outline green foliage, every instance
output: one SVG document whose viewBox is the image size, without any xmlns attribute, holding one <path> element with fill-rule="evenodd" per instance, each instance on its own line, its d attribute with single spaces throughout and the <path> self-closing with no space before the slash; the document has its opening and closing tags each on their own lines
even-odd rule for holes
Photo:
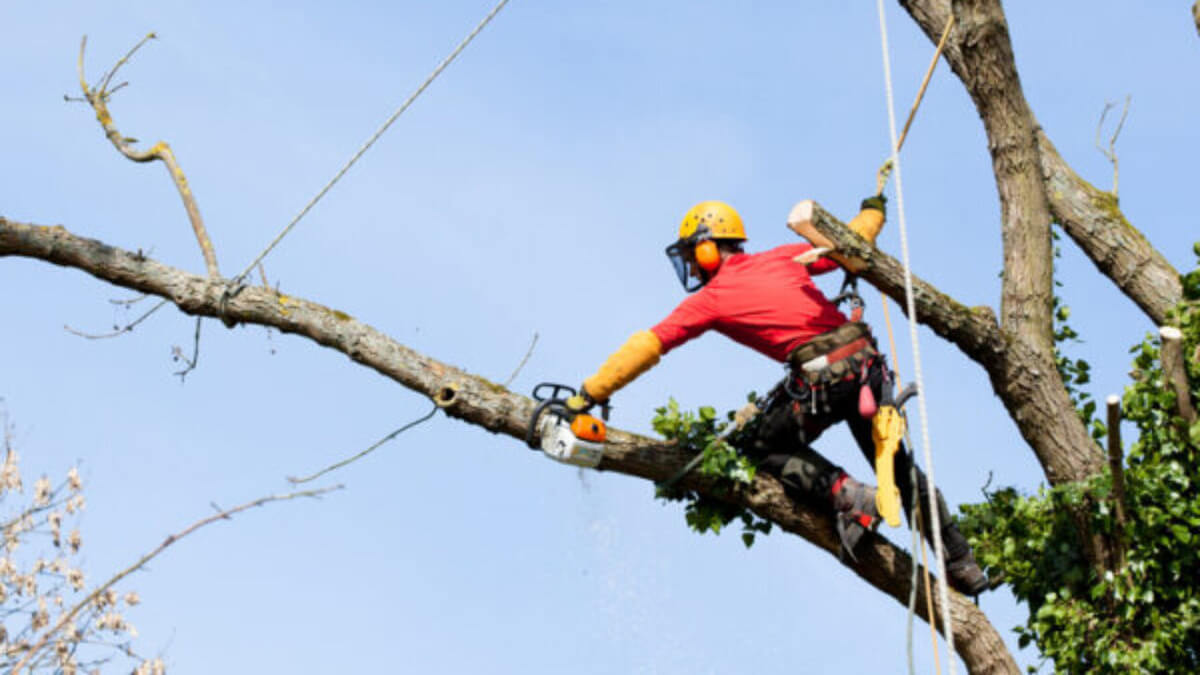
<svg viewBox="0 0 1200 675">
<path fill-rule="evenodd" d="M 1078 333 L 1067 323 L 1070 316 L 1070 308 L 1056 294 L 1053 298 L 1054 319 L 1053 334 L 1055 344 L 1055 360 L 1057 369 L 1084 425 L 1088 427 L 1094 440 L 1100 442 L 1107 433 L 1103 422 L 1095 418 L 1097 404 L 1090 393 L 1081 388 L 1090 382 L 1091 364 L 1082 359 L 1073 359 L 1064 354 L 1061 346 L 1068 343 L 1082 342 Z M 1058 259 L 1062 253 L 1056 245 L 1053 256 Z M 1059 236 L 1056 230 L 1053 237 L 1057 240 Z M 1061 286 L 1061 282 L 1055 281 L 1055 286 Z"/>
<path fill-rule="evenodd" d="M 756 469 L 752 462 L 738 452 L 729 442 L 735 438 L 722 438 L 723 434 L 732 422 L 735 413 L 729 412 L 723 421 L 719 419 L 714 408 L 704 405 L 695 413 L 680 410 L 678 403 L 672 397 L 667 405 L 656 409 L 651 425 L 662 436 L 698 453 L 703 453 L 701 461 L 694 470 L 697 474 L 710 478 L 713 482 L 712 496 L 673 487 L 659 488 L 656 492 L 657 497 L 668 500 L 685 502 L 685 518 L 690 528 L 701 534 L 711 531 L 716 534 L 735 520 L 740 520 L 742 527 L 742 541 L 747 548 L 753 545 L 757 534 L 768 534 L 773 524 L 743 507 L 720 497 L 735 494 L 753 481 Z"/>
<path fill-rule="evenodd" d="M 1167 673 L 1200 672 L 1200 423 L 1189 425 L 1178 416 L 1175 397 L 1164 381 L 1157 335 L 1150 335 L 1134 349 L 1134 380 L 1123 396 L 1124 418 L 1137 426 L 1138 436 L 1129 449 L 1125 471 L 1125 529 L 1120 532 L 1113 514 L 1112 476 L 1106 473 L 1082 483 L 1063 485 L 1024 497 L 1010 487 L 991 493 L 986 503 L 964 506 L 960 524 L 973 543 L 978 560 L 993 574 L 1003 573 L 1017 598 L 1028 604 L 1029 615 L 1025 625 L 1016 629 L 1022 646 L 1031 642 L 1064 673 Z M 1182 329 L 1186 355 L 1197 353 L 1200 336 L 1200 268 L 1183 277 L 1187 299 L 1171 314 L 1170 323 Z M 1079 522 L 1113 545 L 1124 545 L 1126 564 L 1124 569 L 1099 571 L 1085 557 Z M 1187 358 L 1188 377 L 1193 400 L 1200 399 L 1200 362 Z M 1086 420 L 1091 417 L 1090 399 L 1075 397 Z M 1067 387 L 1085 383 L 1072 380 Z"/>
</svg>

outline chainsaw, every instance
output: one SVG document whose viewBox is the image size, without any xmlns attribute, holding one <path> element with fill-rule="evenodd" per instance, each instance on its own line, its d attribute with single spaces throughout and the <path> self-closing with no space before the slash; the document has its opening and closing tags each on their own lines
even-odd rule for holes
<svg viewBox="0 0 1200 675">
<path fill-rule="evenodd" d="M 533 450 L 541 449 L 548 457 L 557 461 L 583 467 L 596 467 L 601 461 L 606 434 L 606 426 L 604 420 L 585 413 L 572 411 L 566 405 L 568 397 L 576 395 L 576 389 L 562 384 L 545 382 L 537 385 L 533 391 L 533 397 L 538 403 L 531 415 L 526 434 L 526 443 Z M 549 388 L 549 394 L 544 393 Z"/>
</svg>

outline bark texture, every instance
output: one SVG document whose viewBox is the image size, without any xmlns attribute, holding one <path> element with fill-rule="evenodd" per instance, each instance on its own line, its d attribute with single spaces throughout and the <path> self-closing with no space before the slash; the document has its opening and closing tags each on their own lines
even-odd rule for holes
<svg viewBox="0 0 1200 675">
<path fill-rule="evenodd" d="M 1026 106 L 1036 136 L 1039 160 L 1053 217 L 1105 275 L 1158 325 L 1168 310 L 1183 298 L 1177 272 L 1126 219 L 1115 200 L 1081 178 L 1062 158 L 1037 123 L 1031 110 Z M 900 0 L 901 5 L 931 42 L 936 43 L 951 12 L 951 0 Z M 963 28 L 959 24 L 952 32 L 943 54 L 952 71 L 964 85 L 975 76 L 962 48 Z M 1011 46 L 1007 51 L 1007 58 L 1012 58 Z"/>
<path fill-rule="evenodd" d="M 1165 324 L 1167 311 L 1183 298 L 1179 273 L 1124 216 L 1115 197 L 1084 180 L 1070 168 L 1043 131 L 1038 129 L 1037 136 L 1042 172 L 1055 220 L 1104 275 L 1108 277 L 1157 325 Z"/>
<path fill-rule="evenodd" d="M 1034 451 L 1050 482 L 1054 484 L 1082 479 L 1101 469 L 1105 458 L 1081 424 L 1050 355 L 1044 346 L 1039 348 L 1007 333 L 997 322 L 994 312 L 986 306 L 969 308 L 914 275 L 913 284 L 917 321 L 930 327 L 935 333 L 951 342 L 986 370 L 995 392 L 1001 399 L 1023 437 Z M 897 259 L 870 247 L 828 212 L 818 207 L 814 209 L 813 225 L 843 252 L 867 263 L 860 275 L 894 300 L 906 312 L 903 265 Z"/>
<path fill-rule="evenodd" d="M 60 226 L 50 227 L 13 222 L 0 217 L 0 257 L 13 255 L 32 258 L 80 270 L 111 284 L 165 298 L 190 315 L 223 319 L 226 323 L 245 323 L 268 326 L 315 341 L 437 402 L 449 416 L 523 440 L 534 402 L 495 383 L 419 353 L 342 312 L 262 287 L 246 287 L 226 298 L 227 281 L 190 274 L 140 255 L 72 234 Z M 830 514 L 792 501 L 774 478 L 761 473 L 744 492 L 720 497 L 747 507 L 836 557 L 839 546 Z M 1018 668 L 993 625 L 969 599 L 952 592 L 951 609 L 956 627 L 954 647 L 972 673 L 1019 673 Z M 658 481 L 670 477 L 690 458 L 685 451 L 663 442 L 610 428 L 610 442 L 599 468 Z M 847 561 L 847 567 L 881 591 L 907 606 L 913 562 L 908 554 L 878 536 L 870 535 L 857 552 L 859 562 Z M 713 495 L 712 485 L 693 474 L 682 479 L 681 486 Z M 918 613 L 928 622 L 923 596 L 918 599 Z"/>
</svg>

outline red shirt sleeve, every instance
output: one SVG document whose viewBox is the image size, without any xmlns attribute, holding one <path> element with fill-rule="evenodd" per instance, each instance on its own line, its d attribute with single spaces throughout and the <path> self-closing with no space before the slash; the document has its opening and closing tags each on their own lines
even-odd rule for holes
<svg viewBox="0 0 1200 675">
<path fill-rule="evenodd" d="M 650 329 L 658 338 L 661 344 L 661 353 L 664 355 L 676 347 L 700 335 L 710 328 L 716 317 L 711 295 L 702 289 L 686 299 L 664 320 Z"/>
<path fill-rule="evenodd" d="M 823 256 L 815 262 L 805 265 L 810 275 L 815 275 L 827 273 L 840 268 L 839 264 L 829 256 Z M 792 258 L 815 248 L 811 243 L 798 243 L 778 247 L 787 252 L 784 254 Z"/>
</svg>

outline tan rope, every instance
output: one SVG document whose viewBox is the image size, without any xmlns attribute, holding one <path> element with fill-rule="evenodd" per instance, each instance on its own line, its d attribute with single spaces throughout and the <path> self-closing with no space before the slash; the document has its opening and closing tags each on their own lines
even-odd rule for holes
<svg viewBox="0 0 1200 675">
<path fill-rule="evenodd" d="M 442 72 L 471 42 L 510 0 L 500 0 L 493 8 L 457 46 L 427 77 L 421 84 L 377 130 L 343 166 L 325 186 L 317 193 L 265 248 L 233 281 L 236 287 L 256 265 L 263 260 L 313 207 L 372 146 L 412 104 Z"/>
<path fill-rule="evenodd" d="M 922 101 L 933 73 L 944 49 L 954 24 L 954 15 L 950 15 L 944 29 L 910 110 L 906 121 L 895 147 L 896 154 L 902 148 Z M 877 194 L 882 194 L 892 168 L 891 157 L 883 163 L 877 175 Z"/>
</svg>

